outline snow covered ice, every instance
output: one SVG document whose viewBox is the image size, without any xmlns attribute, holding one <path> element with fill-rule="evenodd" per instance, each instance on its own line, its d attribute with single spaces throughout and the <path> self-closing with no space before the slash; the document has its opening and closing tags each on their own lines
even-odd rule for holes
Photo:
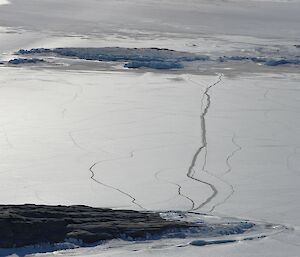
<svg viewBox="0 0 300 257">
<path fill-rule="evenodd" d="M 0 204 L 86 205 L 94 207 L 159 212 L 162 218 L 207 224 L 214 228 L 195 235 L 185 232 L 173 238 L 148 238 L 144 241 L 115 240 L 86 248 L 74 241 L 53 245 L 37 245 L 16 249 L 0 249 L 0 256 L 16 255 L 43 256 L 146 256 L 275 257 L 299 257 L 300 231 L 299 206 L 300 184 L 299 176 L 300 158 L 299 116 L 300 104 L 299 45 L 300 1 L 236 1 L 183 1 L 89 0 L 84 1 L 34 0 L 0 1 Z"/>
</svg>

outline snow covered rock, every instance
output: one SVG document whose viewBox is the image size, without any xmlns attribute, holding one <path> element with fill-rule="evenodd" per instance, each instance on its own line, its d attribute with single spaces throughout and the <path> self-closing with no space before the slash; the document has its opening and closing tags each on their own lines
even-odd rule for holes
<svg viewBox="0 0 300 257">
<path fill-rule="evenodd" d="M 44 48 L 36 48 L 29 50 L 20 49 L 17 54 L 21 55 L 49 55 L 49 54 L 80 59 L 89 60 L 113 62 L 127 62 L 124 67 L 131 68 L 140 68 L 163 69 L 180 69 L 184 67 L 183 62 L 206 61 L 210 60 L 209 56 L 195 54 L 186 52 L 182 52 L 161 48 L 131 48 L 109 47 L 103 47 L 101 48 L 56 48 L 52 49 Z"/>
<path fill-rule="evenodd" d="M 168 231 L 198 227 L 196 224 L 178 221 L 168 221 L 162 218 L 158 213 L 146 212 L 141 212 L 130 210 L 118 210 L 95 208 L 84 206 L 56 206 L 34 205 L 2 205 L 0 208 L 0 248 L 8 248 L 47 243 L 59 243 L 69 239 L 80 241 L 85 244 L 95 243 L 104 240 L 117 239 L 126 239 L 139 240 L 162 235 Z"/>
<path fill-rule="evenodd" d="M 8 61 L 8 64 L 16 65 L 23 64 L 34 64 L 44 62 L 44 60 L 35 58 L 30 59 L 16 58 L 14 59 L 12 59 Z"/>
</svg>

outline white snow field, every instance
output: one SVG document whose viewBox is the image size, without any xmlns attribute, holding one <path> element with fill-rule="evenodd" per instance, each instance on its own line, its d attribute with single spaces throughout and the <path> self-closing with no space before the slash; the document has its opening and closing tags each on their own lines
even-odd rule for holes
<svg viewBox="0 0 300 257">
<path fill-rule="evenodd" d="M 1 0 L 0 3 L 0 5 L 5 5 L 11 3 L 9 1 L 5 0 Z"/>
<path fill-rule="evenodd" d="M 158 211 L 190 211 L 208 214 L 207 219 L 248 219 L 255 222 L 273 224 L 272 233 L 258 233 L 254 239 L 219 245 L 193 246 L 189 244 L 192 239 L 170 239 L 141 242 L 113 241 L 94 247 L 55 251 L 43 254 L 31 249 L 19 249 L 14 256 L 55 256 L 131 256 L 146 257 L 150 256 L 269 257 L 300 257 L 300 251 L 300 118 L 300 81 L 299 66 L 288 65 L 275 67 L 264 67 L 260 64 L 228 62 L 216 67 L 209 63 L 203 63 L 191 72 L 187 69 L 160 71 L 148 69 L 126 69 L 118 62 L 97 66 L 97 61 L 81 61 L 72 66 L 74 59 L 47 57 L 60 65 L 9 65 L 5 62 L 15 57 L 15 51 L 37 47 L 158 47 L 209 55 L 214 57 L 241 54 L 276 56 L 283 53 L 289 56 L 300 56 L 299 43 L 300 1 L 147 1 L 89 0 L 85 1 L 31 0 L 13 0 L 0 7 L 0 64 L 0 105 L 0 204 L 22 204 L 27 203 L 57 205 L 81 204 L 97 207 Z M 7 251 L 0 250 L 0 256 L 7 256 Z"/>
</svg>

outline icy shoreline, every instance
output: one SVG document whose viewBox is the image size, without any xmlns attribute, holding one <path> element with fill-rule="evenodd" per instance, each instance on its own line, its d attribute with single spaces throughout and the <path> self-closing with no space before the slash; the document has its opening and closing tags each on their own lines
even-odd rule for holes
<svg viewBox="0 0 300 257">
<path fill-rule="evenodd" d="M 298 111 L 299 113 L 299 14 L 300 2 L 280 3 L 276 0 L 264 1 L 195 1 L 93 0 L 80 1 L 42 0 L 12 0 L 10 5 L 0 5 L 0 36 L 3 43 L 0 47 L 1 113 L 0 136 L 1 146 L 1 204 L 19 204 L 28 203 L 66 206 L 80 204 L 97 207 L 157 211 L 163 217 L 189 222 L 201 222 L 208 227 L 221 224 L 236 228 L 237 223 L 246 221 L 256 225 L 243 234 L 221 235 L 214 229 L 212 234 L 206 233 L 193 237 L 184 231 L 186 238 L 133 241 L 117 239 L 91 247 L 83 247 L 77 240 L 55 244 L 39 244 L 14 249 L 0 250 L 0 255 L 39 256 L 151 257 L 155 256 L 190 257 L 207 256 L 254 257 L 292 257 L 299 255 L 300 224 L 298 215 L 300 146 Z M 16 54 L 19 49 L 104 48 L 109 47 L 123 49 L 131 48 L 148 49 L 152 47 L 209 56 L 210 60 L 185 62 L 153 60 L 110 60 L 111 55 L 106 61 L 81 59 L 77 56 Z M 192 203 L 206 215 L 188 213 Z M 220 83 L 212 87 L 218 79 L 217 74 L 224 74 Z M 166 210 L 180 210 L 187 213 L 173 212 Z M 36 56 L 45 62 L 36 62 Z"/>
<path fill-rule="evenodd" d="M 71 249 L 82 247 L 97 246 L 108 242 L 112 240 L 121 240 L 125 242 L 133 242 L 137 241 L 141 242 L 170 239 L 190 239 L 190 245 L 197 246 L 202 246 L 216 244 L 224 244 L 256 239 L 265 238 L 267 235 L 287 229 L 284 227 L 265 223 L 256 223 L 249 221 L 240 219 L 216 217 L 209 215 L 184 212 L 176 212 L 172 211 L 164 213 L 127 210 L 116 210 L 105 208 L 94 208 L 82 205 L 66 206 L 57 205 L 57 206 L 25 204 L 23 205 L 0 205 L 0 222 L 1 226 L 0 237 L 0 254 L 19 254 L 23 252 L 27 254 L 38 252 L 52 252 L 56 250 Z"/>
<path fill-rule="evenodd" d="M 118 210 L 95 208 L 84 206 L 62 206 L 30 205 L 4 205 L 0 206 L 1 213 L 0 216 L 1 229 L 0 234 L 1 239 L 0 244 L 0 248 L 20 247 L 38 244 L 53 243 L 62 243 L 66 241 L 78 241 L 83 245 L 94 244 L 103 241 L 115 239 L 120 239 L 131 241 L 167 238 L 183 238 L 189 235 L 204 235 L 216 236 L 237 234 L 241 234 L 254 229 L 255 224 L 246 221 L 234 222 L 226 224 L 213 224 L 199 223 L 162 218 L 159 213 L 151 212 L 142 212 L 130 210 Z"/>
<path fill-rule="evenodd" d="M 8 61 L 8 64 L 12 64 L 16 65 L 29 63 L 34 64 L 47 61 L 45 60 L 50 57 L 53 65 L 55 62 L 55 58 L 61 58 L 94 61 L 107 63 L 112 62 L 122 63 L 123 67 L 131 69 L 148 68 L 156 70 L 178 70 L 193 67 L 196 71 L 200 65 L 208 67 L 211 67 L 215 65 L 222 65 L 231 66 L 235 64 L 246 64 L 251 63 L 271 67 L 284 66 L 298 68 L 300 64 L 300 57 L 289 54 L 285 56 L 278 54 L 271 53 L 263 55 L 227 55 L 216 57 L 211 57 L 205 54 L 196 54 L 188 52 L 182 52 L 169 49 L 155 48 L 133 48 L 111 47 L 94 48 L 92 47 L 84 47 L 78 48 L 66 47 L 64 48 L 35 48 L 28 50 L 22 49 L 16 52 L 16 56 L 22 56 L 31 57 L 31 59 L 17 58 Z M 42 59 L 37 59 L 36 56 L 44 58 Z"/>
</svg>

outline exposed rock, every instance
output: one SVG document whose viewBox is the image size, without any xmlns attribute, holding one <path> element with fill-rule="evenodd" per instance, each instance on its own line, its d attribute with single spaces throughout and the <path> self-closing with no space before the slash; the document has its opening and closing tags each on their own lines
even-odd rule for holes
<svg viewBox="0 0 300 257">
<path fill-rule="evenodd" d="M 142 68 L 161 69 L 179 69 L 183 68 L 183 65 L 177 62 L 163 61 L 147 61 L 149 62 L 143 61 L 132 61 L 124 65 L 124 67 L 129 68 Z"/>
<path fill-rule="evenodd" d="M 131 48 L 109 47 L 103 47 L 101 48 L 56 48 L 52 49 L 44 48 L 36 48 L 29 50 L 20 49 L 16 54 L 23 55 L 55 55 L 82 59 L 87 60 L 91 60 L 113 62 L 117 61 L 122 62 L 128 62 L 124 67 L 131 68 L 140 68 L 163 69 L 179 69 L 183 68 L 182 62 L 207 61 L 211 58 L 205 55 L 200 55 L 186 52 L 182 52 L 163 48 Z"/>
<path fill-rule="evenodd" d="M 8 63 L 9 64 L 17 65 L 22 64 L 34 64 L 44 62 L 44 60 L 35 58 L 30 59 L 16 58 L 15 59 L 9 60 Z"/>
<path fill-rule="evenodd" d="M 224 57 L 219 57 L 218 60 L 219 62 L 234 61 L 251 61 L 255 63 L 261 63 L 267 66 L 271 66 L 290 65 L 300 65 L 300 60 L 299 56 L 297 56 L 293 58 L 275 58 L 277 59 L 264 57 L 246 56 L 222 56 Z"/>
<path fill-rule="evenodd" d="M 258 63 L 262 63 L 266 62 L 266 58 L 262 57 L 258 57 L 244 56 L 222 56 L 224 57 L 219 57 L 219 61 L 221 62 L 230 61 L 246 61 L 246 60 Z"/>
<path fill-rule="evenodd" d="M 28 50 L 21 49 L 15 54 L 30 56 L 61 56 L 69 58 L 75 58 L 87 60 L 111 62 L 125 62 L 124 68 L 141 68 L 162 69 L 166 70 L 175 69 L 183 69 L 188 62 L 201 62 L 205 61 L 218 62 L 220 63 L 232 61 L 236 62 L 240 61 L 247 62 L 252 62 L 269 66 L 291 65 L 298 66 L 300 65 L 300 57 L 292 55 L 284 56 L 278 56 L 278 53 L 274 56 L 253 56 L 245 55 L 223 56 L 212 59 L 209 56 L 186 52 L 177 51 L 163 48 L 133 48 L 111 47 L 104 47 L 100 48 L 55 48 L 51 49 L 47 48 L 35 48 Z M 20 60 L 27 60 L 25 62 L 30 63 L 30 60 L 40 60 L 38 59 L 12 59 L 13 64 L 19 64 Z M 294 46 L 298 48 L 299 44 Z M 264 52 L 260 50 L 259 53 Z"/>
<path fill-rule="evenodd" d="M 270 66 L 276 66 L 289 64 L 296 65 L 300 65 L 300 59 L 272 59 L 268 60 L 265 64 L 265 65 Z"/>
<path fill-rule="evenodd" d="M 238 240 L 211 240 L 209 241 L 205 240 L 195 240 L 191 242 L 190 245 L 197 246 L 203 246 L 207 245 L 222 244 L 231 243 L 238 242 Z"/>
<path fill-rule="evenodd" d="M 150 236 L 153 237 L 158 237 L 171 231 L 199 227 L 200 225 L 185 222 L 165 220 L 158 213 L 148 212 L 141 212 L 129 210 L 118 210 L 95 208 L 84 206 L 55 206 L 33 205 L 0 205 L 0 248 L 20 247 L 30 245 L 46 243 L 58 243 L 63 242 L 68 239 L 73 239 L 81 241 L 85 244 L 95 243 L 103 240 L 118 239 L 116 238 L 137 240 L 144 239 Z"/>
</svg>

